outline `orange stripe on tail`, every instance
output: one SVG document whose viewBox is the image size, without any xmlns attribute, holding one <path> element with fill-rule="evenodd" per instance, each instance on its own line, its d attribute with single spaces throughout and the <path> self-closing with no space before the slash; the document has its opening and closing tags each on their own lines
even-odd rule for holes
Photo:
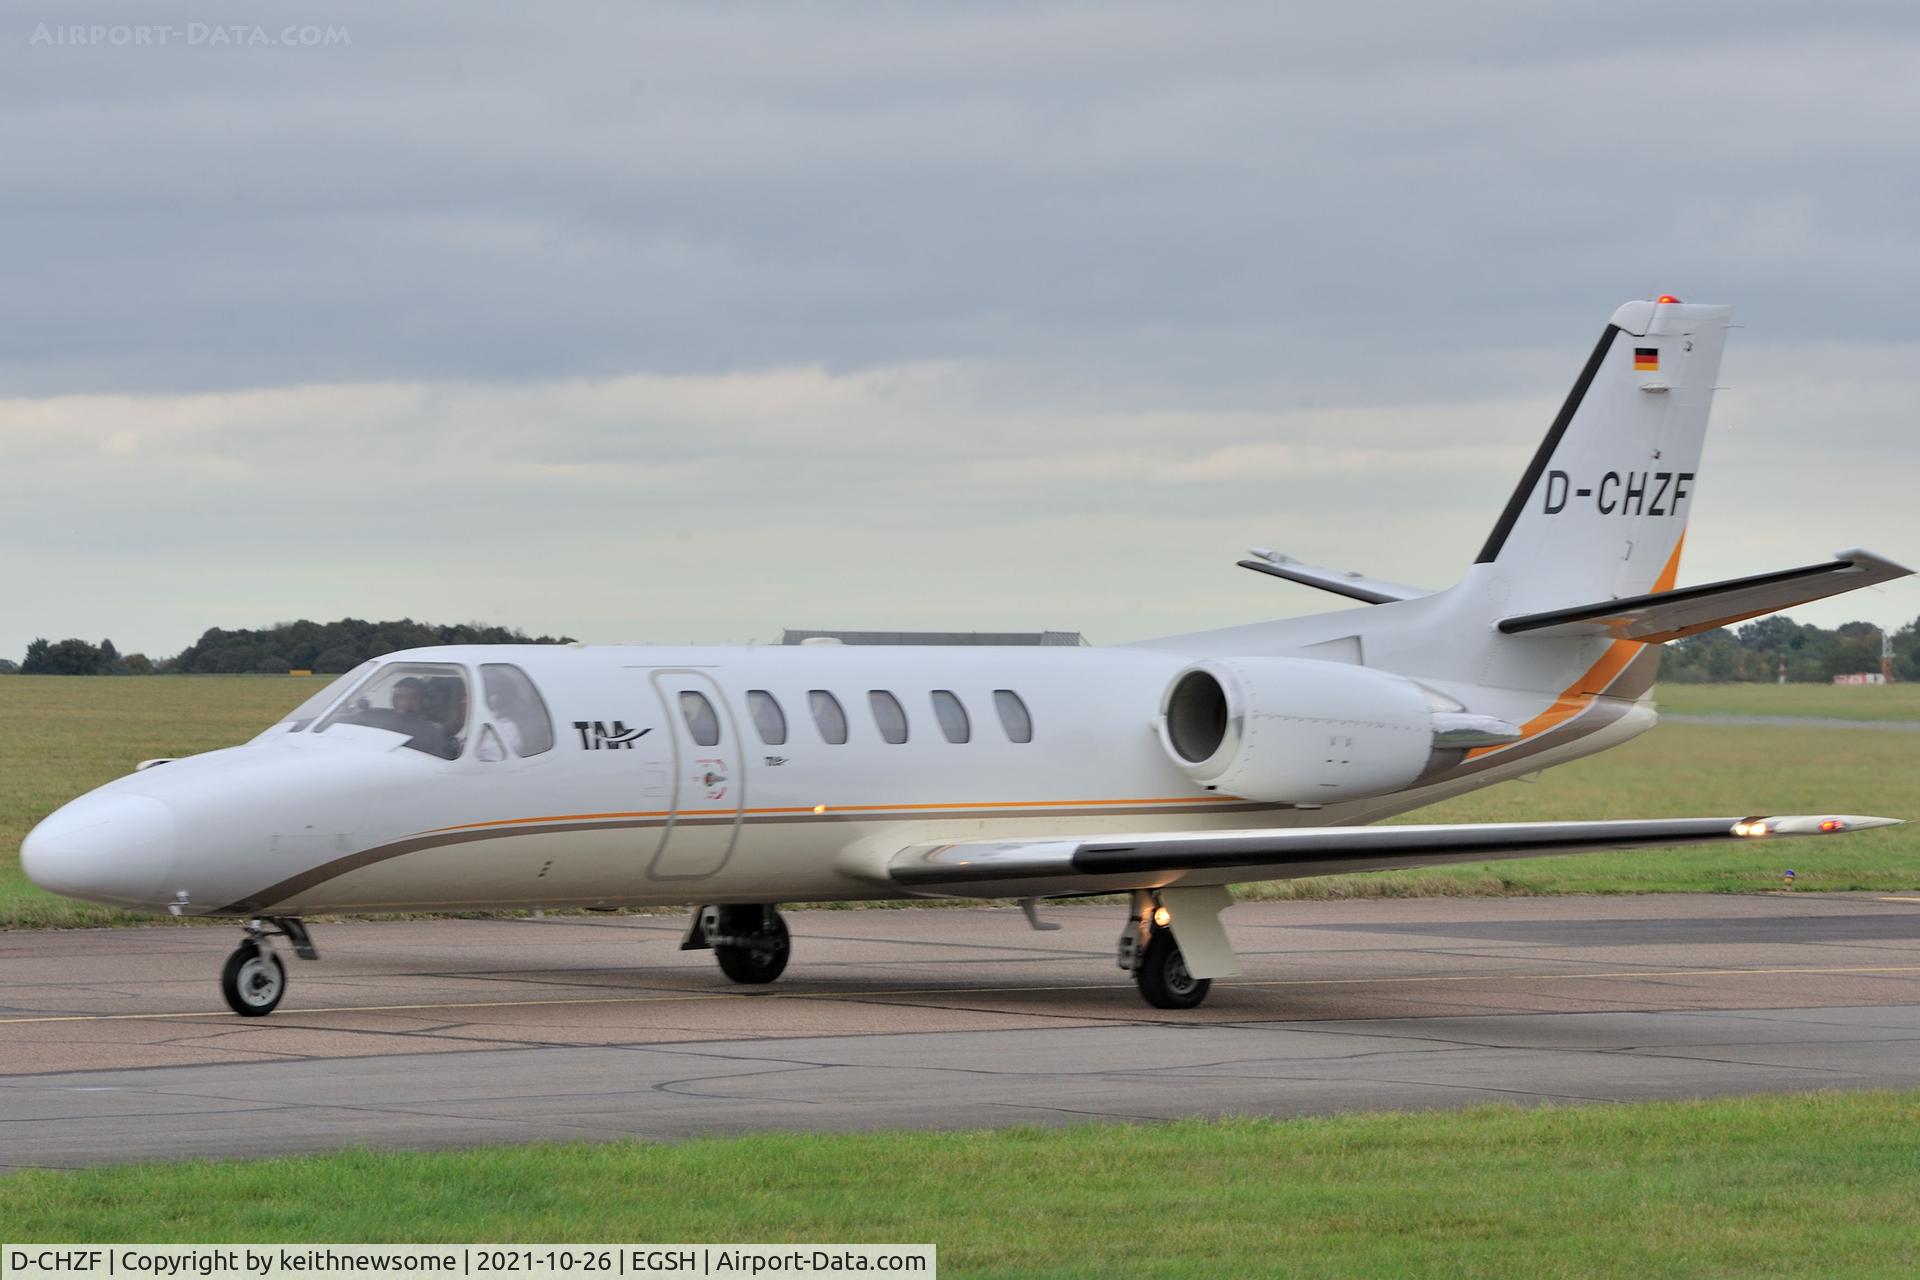
<svg viewBox="0 0 1920 1280">
<path fill-rule="evenodd" d="M 1560 693 L 1549 707 L 1522 726 L 1522 736 L 1515 742 L 1468 752 L 1469 759 L 1504 750 L 1529 740 L 1566 721 L 1583 711 L 1617 679 L 1627 667 L 1644 649 L 1644 642 L 1614 641 L 1594 664 L 1580 677 Z M 1669 560 L 1654 584 L 1651 593 L 1662 593 L 1674 589 L 1685 536 L 1684 530 Z"/>
</svg>

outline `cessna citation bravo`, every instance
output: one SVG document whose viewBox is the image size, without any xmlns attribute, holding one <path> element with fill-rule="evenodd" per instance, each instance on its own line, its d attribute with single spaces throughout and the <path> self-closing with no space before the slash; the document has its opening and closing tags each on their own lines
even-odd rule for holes
<svg viewBox="0 0 1920 1280">
<path fill-rule="evenodd" d="M 1607 749 L 1654 726 L 1650 692 L 1662 642 L 1910 573 L 1864 550 L 1800 568 L 1681 588 L 1675 582 L 1730 310 L 1664 298 L 1626 303 L 1614 313 L 1475 562 L 1457 585 L 1434 593 L 1256 551 L 1242 565 L 1353 601 L 1334 612 L 1107 647 L 821 646 L 727 648 L 460 646 L 397 652 L 345 675 L 244 746 L 144 766 L 62 807 L 32 831 L 20 850 L 27 876 L 56 893 L 134 909 L 240 919 L 246 935 L 221 974 L 226 1002 L 242 1016 L 270 1013 L 288 984 L 273 937 L 316 959 L 305 916 L 339 913 L 691 905 L 685 949 L 710 949 L 733 982 L 770 983 L 789 962 L 780 901 L 926 897 L 1019 899 L 1036 929 L 1041 898 L 1130 894 L 1117 960 L 1152 1006 L 1189 1009 L 1237 967 L 1220 919 L 1231 883 L 1552 854 L 1851 832 L 1895 820 L 1839 814 L 1369 827 L 1376 820 Z"/>
</svg>

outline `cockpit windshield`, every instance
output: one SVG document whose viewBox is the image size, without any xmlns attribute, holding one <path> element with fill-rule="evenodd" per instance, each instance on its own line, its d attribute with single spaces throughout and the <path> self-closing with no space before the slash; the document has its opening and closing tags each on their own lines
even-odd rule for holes
<svg viewBox="0 0 1920 1280">
<path fill-rule="evenodd" d="M 327 683 L 322 689 L 305 700 L 275 724 L 274 728 L 284 728 L 284 732 L 297 732 L 305 728 L 348 689 L 359 683 L 376 664 L 373 659 L 358 665 L 345 674 Z"/>
<path fill-rule="evenodd" d="M 335 724 L 362 725 L 407 735 L 407 747 L 451 760 L 461 755 L 469 716 L 468 687 L 465 669 L 457 665 L 433 663 L 390 663 L 375 672 L 339 706 L 318 723 L 312 732 L 322 733 Z"/>
</svg>

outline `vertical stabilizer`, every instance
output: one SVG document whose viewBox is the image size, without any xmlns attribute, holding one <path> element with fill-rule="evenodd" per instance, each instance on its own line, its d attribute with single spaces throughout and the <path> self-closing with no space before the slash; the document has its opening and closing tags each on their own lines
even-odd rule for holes
<svg viewBox="0 0 1920 1280">
<path fill-rule="evenodd" d="M 1521 613 L 1669 589 L 1673 584 L 1690 511 L 1698 488 L 1702 445 L 1730 313 L 1725 306 L 1685 304 L 1667 298 L 1627 303 L 1616 310 L 1477 560 L 1491 569 L 1506 612 Z"/>
</svg>

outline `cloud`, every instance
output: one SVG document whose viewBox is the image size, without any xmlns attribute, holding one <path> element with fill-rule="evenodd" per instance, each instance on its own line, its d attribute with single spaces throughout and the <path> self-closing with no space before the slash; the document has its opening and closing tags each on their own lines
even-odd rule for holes
<svg viewBox="0 0 1920 1280">
<path fill-rule="evenodd" d="M 1575 334 L 1621 298 L 1661 290 L 1740 301 L 1755 321 L 1819 318 L 1850 336 L 1913 340 L 1917 261 L 1903 179 L 1920 99 L 1905 70 L 1920 50 L 1920 17 L 1889 3 L 1818 12 L 1779 3 L 1697 13 L 1627 2 L 1588 17 L 1492 3 L 1465 12 L 1408 4 L 1329 7 L 1314 13 L 1225 4 L 1206 18 L 1145 4 L 923 9 L 588 5 L 556 13 L 328 5 L 324 18 L 351 31 L 349 48 L 267 50 L 47 48 L 0 40 L 0 143 L 11 163 L 0 230 L 21 253 L 0 310 L 13 341 L 0 357 L 0 387 L 26 394 L 418 379 L 518 380 L 819 364 L 834 370 L 944 360 L 1041 360 L 1063 384 L 1139 371 L 1155 380 L 1345 400 L 1356 376 L 1414 399 L 1471 391 L 1480 348 Z M 90 4 L 88 21 L 260 20 L 254 4 Z"/>
<path fill-rule="evenodd" d="M 1061 402 L 1023 389 L 1023 369 L 953 362 L 834 372 L 816 367 L 513 383 L 426 382 L 308 385 L 219 393 L 73 395 L 0 401 L 0 445 L 12 463 L 0 483 L 8 544 L 32 548 L 13 560 L 16 605 L 0 623 L 0 653 L 41 632 L 113 634 L 119 644 L 170 653 L 209 625 L 246 626 L 295 615 L 483 617 L 598 639 L 768 639 L 784 624 L 969 629 L 1080 628 L 1112 641 L 1325 607 L 1317 594 L 1251 579 L 1231 563 L 1251 543 L 1437 588 L 1467 564 L 1552 415 L 1552 398 L 1344 406 L 1269 412 L 1178 404 L 1179 388 Z M 1695 582 L 1800 563 L 1861 540 L 1897 557 L 1915 542 L 1905 480 L 1920 466 L 1920 442 L 1905 428 L 1920 388 L 1912 347 L 1816 345 L 1764 347 L 1734 361 L 1697 495 L 1686 577 Z M 1899 624 L 1920 613 L 1920 593 L 1901 585 L 1824 608 Z"/>
<path fill-rule="evenodd" d="M 0 536 L 13 551 L 0 653 L 47 629 L 174 649 L 205 624 L 343 611 L 478 616 L 588 634 L 742 639 L 791 622 L 1085 627 L 1109 640 L 1318 606 L 1318 598 L 1231 569 L 1249 541 L 1414 582 L 1447 582 L 1475 549 L 1605 316 L 1621 299 L 1663 291 L 1740 308 L 1685 571 L 1696 580 L 1800 562 L 1857 540 L 1912 557 L 1920 535 L 1902 479 L 1912 473 L 1920 253 L 1907 188 L 1920 117 L 1920 19 L 1909 5 L 1678 7 L 1629 0 L 1585 13 L 1512 3 L 1179 9 L 1141 3 L 903 8 L 873 4 L 419 9 L 350 0 L 273 17 L 343 26 L 351 43 L 332 48 L 38 47 L 30 14 L 0 32 L 0 149 L 8 158 L 8 288 L 0 293 Z M 72 23 L 257 23 L 265 11 L 240 0 L 83 0 Z M 1920 614 L 1902 588 L 1820 609 Z"/>
</svg>

